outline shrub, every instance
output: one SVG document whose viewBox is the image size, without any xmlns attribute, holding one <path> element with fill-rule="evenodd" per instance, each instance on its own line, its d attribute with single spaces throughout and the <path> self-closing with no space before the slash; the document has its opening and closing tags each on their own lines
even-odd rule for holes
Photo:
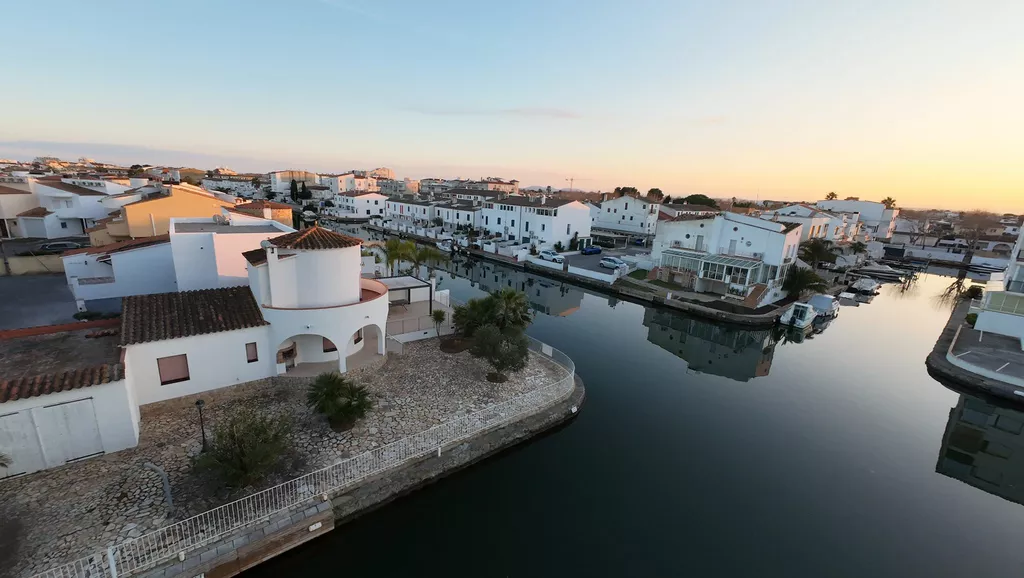
<svg viewBox="0 0 1024 578">
<path fill-rule="evenodd" d="M 307 405 L 311 408 L 326 416 L 331 427 L 336 431 L 343 431 L 349 429 L 372 408 L 373 404 L 365 387 L 356 384 L 345 378 L 336 372 L 321 373 L 310 385 L 307 394 Z"/>
<path fill-rule="evenodd" d="M 559 242 L 555 243 L 554 248 L 555 252 L 564 252 L 564 247 L 560 240 Z"/>
<path fill-rule="evenodd" d="M 445 310 L 441 309 L 437 309 L 432 312 L 431 317 L 436 329 L 437 335 L 440 339 L 441 335 L 441 326 L 447 318 L 447 314 Z"/>
<path fill-rule="evenodd" d="M 962 298 L 974 300 L 975 299 L 980 299 L 983 295 L 983 288 L 978 285 L 972 285 L 965 290 L 961 295 Z"/>
<path fill-rule="evenodd" d="M 521 330 L 513 329 L 503 332 L 494 325 L 486 325 L 479 328 L 475 334 L 475 340 L 470 352 L 474 357 L 483 358 L 490 364 L 494 371 L 488 374 L 487 379 L 492 382 L 503 382 L 507 380 L 506 372 L 518 372 L 525 368 L 528 360 L 528 341 L 524 334 Z"/>
<path fill-rule="evenodd" d="M 281 417 L 261 414 L 249 409 L 243 409 L 229 416 L 216 426 L 208 450 L 195 460 L 195 465 L 199 471 L 212 475 L 222 484 L 230 488 L 243 488 L 257 484 L 283 465 L 283 458 L 289 449 L 288 436 L 291 430 L 289 422 Z"/>
<path fill-rule="evenodd" d="M 579 246 L 578 233 L 574 233 L 572 238 L 570 239 L 569 246 L 569 251 L 574 251 L 578 250 Z"/>
<path fill-rule="evenodd" d="M 538 251 L 536 246 L 535 244 L 531 244 L 529 251 L 530 255 L 534 256 L 538 255 Z"/>
<path fill-rule="evenodd" d="M 977 320 L 977 314 L 973 313 L 969 313 L 966 317 L 966 322 L 973 328 Z"/>
</svg>

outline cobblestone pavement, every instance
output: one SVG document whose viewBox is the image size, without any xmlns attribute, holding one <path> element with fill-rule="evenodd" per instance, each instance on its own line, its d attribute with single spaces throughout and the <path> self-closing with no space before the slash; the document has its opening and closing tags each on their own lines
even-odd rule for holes
<svg viewBox="0 0 1024 578">
<path fill-rule="evenodd" d="M 210 496 L 210 492 L 190 471 L 191 459 L 200 452 L 201 442 L 195 400 L 202 397 L 208 436 L 222 417 L 245 405 L 288 417 L 293 423 L 292 439 L 296 452 L 286 472 L 263 484 L 267 487 L 418 432 L 432 426 L 554 382 L 565 375 L 563 369 L 532 353 L 529 366 L 500 385 L 486 382 L 487 365 L 466 353 L 448 354 L 441 352 L 435 339 L 407 344 L 403 355 L 390 355 L 382 367 L 358 369 L 346 375 L 370 389 L 375 408 L 349 432 L 332 432 L 324 418 L 305 407 L 306 385 L 310 379 L 273 378 L 143 407 L 139 447 L 10 480 L 0 482 L 0 542 L 9 543 L 9 534 L 17 532 L 18 551 L 10 567 L 15 575 L 30 575 L 99 551 L 114 544 L 225 503 L 243 494 Z M 142 467 L 148 461 L 166 470 L 170 479 L 176 515 L 169 516 L 158 475 Z"/>
</svg>

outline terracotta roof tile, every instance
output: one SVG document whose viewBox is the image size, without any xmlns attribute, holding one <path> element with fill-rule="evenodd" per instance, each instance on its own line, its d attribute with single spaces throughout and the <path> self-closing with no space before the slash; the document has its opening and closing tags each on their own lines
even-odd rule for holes
<svg viewBox="0 0 1024 578">
<path fill-rule="evenodd" d="M 263 210 L 264 208 L 277 209 L 293 209 L 293 207 L 283 203 L 261 200 L 257 200 L 246 203 L 238 204 L 233 208 L 241 210 L 250 209 Z"/>
<path fill-rule="evenodd" d="M 27 190 L 24 190 L 3 185 L 0 185 L 0 194 L 31 194 L 31 191 Z"/>
<path fill-rule="evenodd" d="M 47 180 L 44 182 L 39 182 L 44 186 L 83 196 L 107 196 L 105 192 L 99 191 L 76 185 L 70 184 L 57 180 Z M 38 180 L 43 181 L 43 179 Z"/>
<path fill-rule="evenodd" d="M 68 256 L 80 254 L 110 254 L 132 249 L 163 243 L 169 242 L 169 234 L 150 237 L 145 237 L 97 246 L 79 248 L 64 252 L 61 256 Z"/>
<path fill-rule="evenodd" d="M 290 233 L 270 239 L 270 243 L 279 248 L 305 250 L 321 250 L 356 247 L 363 243 L 360 239 L 337 233 L 318 226 L 314 226 L 304 230 Z"/>
<path fill-rule="evenodd" d="M 52 214 L 52 212 L 42 207 L 36 207 L 17 214 L 16 217 L 36 217 L 40 218 Z"/>
<path fill-rule="evenodd" d="M 267 262 L 266 251 L 264 248 L 259 248 L 248 251 L 242 253 L 243 257 L 251 264 L 256 266 Z"/>
<path fill-rule="evenodd" d="M 234 287 L 159 294 L 129 296 L 124 298 L 121 331 L 121 345 L 127 345 L 229 331 L 268 325 L 249 287 Z"/>
<path fill-rule="evenodd" d="M 124 379 L 124 366 L 120 363 L 113 363 L 75 369 L 49 374 L 45 374 L 0 381 L 0 403 L 44 395 L 64 391 L 83 388 Z"/>
</svg>

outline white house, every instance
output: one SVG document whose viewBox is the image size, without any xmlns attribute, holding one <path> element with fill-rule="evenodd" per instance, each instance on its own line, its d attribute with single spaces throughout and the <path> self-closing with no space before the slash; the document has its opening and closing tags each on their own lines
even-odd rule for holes
<svg viewBox="0 0 1024 578">
<path fill-rule="evenodd" d="M 481 219 L 482 210 L 482 206 L 469 203 L 442 203 L 434 206 L 434 211 L 436 216 L 442 218 L 445 225 L 451 228 L 463 227 L 468 226 L 474 228 L 479 227 Z"/>
<path fill-rule="evenodd" d="M 712 216 L 720 212 L 720 209 L 704 205 L 700 205 L 684 203 L 679 203 L 675 204 L 662 204 L 658 207 L 661 213 L 673 218 L 682 215 Z"/>
<path fill-rule="evenodd" d="M 347 213 L 357 216 L 365 217 L 370 216 L 378 216 L 383 217 L 386 212 L 386 204 L 389 199 L 386 195 L 374 192 L 370 192 L 355 190 L 337 194 L 334 198 L 334 202 L 340 213 Z"/>
<path fill-rule="evenodd" d="M 385 201 L 385 216 L 388 218 L 411 221 L 415 223 L 426 223 L 431 221 L 435 217 L 433 203 L 424 201 L 390 198 Z"/>
<path fill-rule="evenodd" d="M 567 247 L 574 236 L 582 246 L 590 245 L 591 232 L 590 209 L 581 202 L 564 199 L 548 199 L 543 197 L 535 201 L 525 197 L 509 197 L 484 203 L 479 226 L 492 235 L 499 235 L 503 238 L 533 244 L 540 248 L 561 243 L 563 247 Z"/>
<path fill-rule="evenodd" d="M 260 247 L 262 241 L 294 230 L 277 222 L 224 210 L 218 218 L 171 218 L 168 234 L 67 251 L 62 256 L 66 278 L 80 311 L 89 308 L 88 302 L 128 296 L 244 285 L 248 282 L 246 263 L 242 252 Z"/>
<path fill-rule="evenodd" d="M 347 172 L 349 173 L 324 175 L 320 177 L 320 184 L 329 187 L 330 191 L 335 195 L 350 191 L 356 191 L 375 192 L 379 190 L 376 178 L 355 172 Z"/>
<path fill-rule="evenodd" d="M 472 181 L 466 184 L 466 188 L 471 189 L 494 191 L 507 194 L 519 194 L 519 181 L 514 179 L 509 181 L 504 181 L 503 179 L 495 177 L 489 177 L 476 181 Z"/>
<path fill-rule="evenodd" d="M 682 215 L 674 218 L 662 217 L 652 247 L 652 260 L 658 264 L 659 279 L 679 283 L 684 289 L 717 294 L 734 299 L 752 308 L 772 303 L 786 297 L 782 286 L 789 269 L 796 260 L 802 233 L 800 224 L 775 222 L 726 212 L 714 216 Z"/>
<path fill-rule="evenodd" d="M 1009 264 L 1004 274 L 1001 286 L 992 287 L 995 283 L 989 283 L 989 289 L 983 295 L 974 328 L 980 331 L 987 331 L 1020 339 L 1024 350 L 1024 233 L 1020 233 L 1010 256 Z"/>
<path fill-rule="evenodd" d="M 479 203 L 496 200 L 506 196 L 504 192 L 497 190 L 463 188 L 453 188 L 443 192 L 444 196 L 454 201 L 463 202 Z"/>
<path fill-rule="evenodd" d="M 251 197 L 261 190 L 261 186 L 253 184 L 253 179 L 256 175 L 221 175 L 223 176 L 210 177 L 204 178 L 201 183 L 202 187 L 209 191 L 215 191 L 228 193 L 235 196 Z"/>
<path fill-rule="evenodd" d="M 245 279 L 238 279 L 236 271 L 217 276 L 217 284 L 237 281 L 242 285 L 124 297 L 122 319 L 0 332 L 0 447 L 13 458 L 10 467 L 0 469 L 0 477 L 19 475 L 131 447 L 138 443 L 141 406 L 285 374 L 310 375 L 329 370 L 342 371 L 384 360 L 386 327 L 396 340 L 412 340 L 437 335 L 428 312 L 448 299 L 437 300 L 433 284 L 408 277 L 373 280 L 360 277 L 361 240 L 317 227 L 264 239 L 257 248 L 239 254 L 245 261 Z M 176 234 L 186 235 L 190 252 L 217 252 L 218 237 L 207 237 L 206 223 L 175 223 Z M 389 318 L 392 294 L 404 304 Z M 239 249 L 225 245 L 224 251 Z"/>
<path fill-rule="evenodd" d="M 800 204 L 786 206 L 772 211 L 762 213 L 759 217 L 765 220 L 799 224 L 802 231 L 801 241 L 805 242 L 811 239 L 834 241 L 839 235 L 843 234 L 842 226 L 834 226 L 832 221 L 840 219 L 810 206 Z"/>
<path fill-rule="evenodd" d="M 660 209 L 660 204 L 654 200 L 628 195 L 615 198 L 606 193 L 601 202 L 601 211 L 597 220 L 592 225 L 596 228 L 614 231 L 647 235 L 655 235 Z"/>
<path fill-rule="evenodd" d="M 888 209 L 884 204 L 877 202 L 854 200 L 823 200 L 816 203 L 817 208 L 830 212 L 838 211 L 859 213 L 863 231 L 875 239 L 890 239 L 895 232 L 897 218 L 899 214 L 899 208 Z"/>
<path fill-rule="evenodd" d="M 284 170 L 282 171 L 275 171 L 268 173 L 271 190 L 277 193 L 289 193 L 292 180 L 296 182 L 297 186 L 301 188 L 302 183 L 306 183 L 307 186 L 321 184 L 319 176 L 315 173 L 302 170 Z"/>
<path fill-rule="evenodd" d="M 38 197 L 32 190 L 28 182 L 28 178 L 23 176 L 14 176 L 0 175 L 0 238 L 25 237 L 30 235 L 22 234 L 18 216 L 39 207 Z"/>
</svg>

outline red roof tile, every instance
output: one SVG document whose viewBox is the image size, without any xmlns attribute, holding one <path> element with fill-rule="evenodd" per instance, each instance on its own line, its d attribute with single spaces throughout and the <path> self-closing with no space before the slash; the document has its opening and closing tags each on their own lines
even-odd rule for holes
<svg viewBox="0 0 1024 578">
<path fill-rule="evenodd" d="M 129 296 L 124 298 L 122 307 L 121 344 L 125 345 L 193 336 L 262 326 L 268 324 L 263 318 L 261 310 L 248 286 L 158 294 Z"/>
<path fill-rule="evenodd" d="M 68 256 L 80 254 L 110 254 L 132 249 L 163 243 L 169 242 L 169 234 L 150 237 L 145 237 L 97 246 L 79 248 L 64 252 L 61 256 Z"/>
<path fill-rule="evenodd" d="M 27 190 L 24 190 L 7 186 L 0 185 L 0 194 L 31 194 L 31 191 Z"/>
<path fill-rule="evenodd" d="M 318 226 L 314 226 L 304 230 L 290 233 L 270 239 L 270 243 L 279 248 L 303 250 L 322 250 L 355 247 L 362 245 L 363 240 L 334 232 Z"/>
<path fill-rule="evenodd" d="M 36 207 L 17 214 L 16 217 L 31 217 L 40 218 L 52 214 L 52 212 L 42 207 Z"/>
<path fill-rule="evenodd" d="M 263 210 L 264 208 L 277 209 L 293 209 L 293 207 L 283 203 L 261 200 L 257 200 L 246 203 L 238 204 L 234 208 L 239 210 L 250 209 Z"/>
<path fill-rule="evenodd" d="M 47 180 L 44 182 L 39 182 L 44 186 L 83 196 L 107 196 L 105 192 L 99 191 L 76 185 L 70 184 L 57 180 Z"/>
</svg>

